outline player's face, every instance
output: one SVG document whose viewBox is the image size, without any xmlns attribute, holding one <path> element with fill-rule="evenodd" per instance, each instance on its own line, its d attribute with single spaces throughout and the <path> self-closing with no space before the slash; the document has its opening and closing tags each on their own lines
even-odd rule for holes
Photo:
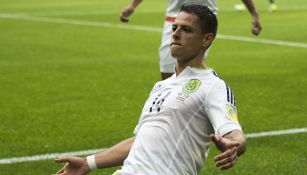
<svg viewBox="0 0 307 175">
<path fill-rule="evenodd" d="M 173 32 L 172 36 L 171 47 L 171 51 L 172 55 L 176 58 L 178 62 L 186 62 L 196 57 L 204 52 L 205 49 L 203 44 L 204 38 L 205 37 L 202 31 L 200 24 L 199 18 L 195 15 L 190 14 L 185 12 L 180 12 L 177 17 L 172 27 Z"/>
</svg>

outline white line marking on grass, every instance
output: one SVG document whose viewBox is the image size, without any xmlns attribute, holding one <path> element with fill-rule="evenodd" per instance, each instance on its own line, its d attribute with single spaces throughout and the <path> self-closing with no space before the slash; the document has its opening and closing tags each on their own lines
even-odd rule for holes
<svg viewBox="0 0 307 175">
<path fill-rule="evenodd" d="M 14 15 L 18 16 L 22 15 L 27 16 L 40 16 L 44 17 L 63 16 L 78 16 L 97 15 L 118 15 L 118 19 L 119 17 L 120 11 L 110 10 L 97 10 L 93 11 L 58 11 L 40 12 L 26 12 L 10 13 L 10 15 Z M 140 13 L 146 14 L 150 13 L 162 13 L 165 11 L 155 10 L 141 10 L 137 12 Z"/>
<path fill-rule="evenodd" d="M 38 155 L 22 157 L 17 157 L 2 159 L 0 159 L 0 164 L 9 164 L 25 162 L 34 161 L 46 160 L 53 159 L 60 157 L 73 156 L 82 156 L 94 154 L 108 149 L 109 148 L 104 148 L 100 149 L 96 149 L 81 151 L 76 152 L 58 153 L 46 154 L 42 155 Z M 302 133 L 307 133 L 307 128 L 296 128 L 294 129 L 283 130 L 275 131 L 263 132 L 246 134 L 247 138 L 255 138 L 272 136 L 283 135 L 293 134 Z"/>
<path fill-rule="evenodd" d="M 72 156 L 82 156 L 94 154 L 102 151 L 107 150 L 103 148 L 101 149 L 97 149 L 89 150 L 74 152 L 58 153 L 46 154 L 42 155 L 38 155 L 22 157 L 16 157 L 4 159 L 0 159 L 0 164 L 8 164 L 24 162 L 35 161 L 44 160 L 53 159 L 61 157 Z"/>
<path fill-rule="evenodd" d="M 54 1 L 53 4 L 50 0 L 51 3 L 45 2 L 44 4 L 44 1 L 37 1 L 37 3 L 30 3 L 26 1 L 19 1 L 18 3 L 10 4 L 1 3 L 1 8 L 5 8 L 5 9 L 9 8 L 16 9 L 20 9 L 31 8 L 31 9 L 35 8 L 39 8 L 41 9 L 46 7 L 48 8 L 53 7 L 62 8 L 64 7 L 73 8 L 78 6 L 83 7 L 103 6 L 104 5 L 100 2 L 86 1 L 82 2 L 66 1 L 67 2 L 59 1 Z"/>
<path fill-rule="evenodd" d="M 0 14 L 0 18 L 14 19 L 19 20 L 33 21 L 42 22 L 54 23 L 67 24 L 77 25 L 90 26 L 99 27 L 114 28 L 123 29 L 134 30 L 152 32 L 162 32 L 162 28 L 154 27 L 141 26 L 125 24 L 118 24 L 102 22 L 89 21 L 77 20 L 72 20 L 59 18 L 37 17 L 20 15 L 4 14 Z M 226 40 L 239 41 L 254 43 L 270 44 L 272 45 L 287 46 L 294 47 L 307 48 L 307 43 L 291 42 L 287 41 L 275 40 L 265 39 L 261 39 L 248 37 L 236 36 L 219 34 L 218 33 L 217 38 Z"/>
<path fill-rule="evenodd" d="M 74 20 L 58 18 L 38 17 L 29 16 L 19 15 L 4 14 L 0 14 L 0 18 L 6 18 L 13 19 L 30 21 L 45 22 L 51 23 L 66 24 L 76 25 L 89 26 L 99 27 L 112 28 L 126 29 L 131 30 L 135 30 L 153 32 L 162 32 L 162 30 L 161 28 L 153 27 L 139 26 L 135 25 L 123 24 L 115 24 L 103 22 L 90 21 L 78 20 Z"/>
<path fill-rule="evenodd" d="M 50 11 L 38 12 L 28 11 L 30 12 L 24 11 L 26 12 L 11 13 L 9 14 L 16 15 L 20 15 L 39 16 L 49 17 L 52 16 L 68 16 L 66 15 L 73 16 L 100 15 L 109 15 L 107 14 L 119 15 L 120 11 L 121 10 L 111 9 L 100 9 L 98 10 L 90 10 L 92 11 L 84 10 L 75 10 L 55 11 Z M 296 7 L 284 7 L 279 11 L 290 11 L 307 10 L 307 7 L 302 6 L 298 6 Z M 163 10 L 153 10 L 155 9 L 149 10 L 141 10 L 143 9 L 139 10 L 138 9 L 137 13 L 141 13 L 145 14 L 152 13 L 159 13 L 163 14 L 166 12 Z M 238 13 L 238 11 L 233 8 L 228 8 L 230 9 L 223 9 L 218 13 L 230 12 L 234 13 Z"/>
<path fill-rule="evenodd" d="M 226 40 L 244 41 L 247 42 L 257 43 L 268 44 L 284 46 L 297 47 L 307 48 L 307 43 L 303 43 L 293 42 L 279 40 L 261 39 L 252 38 L 248 37 L 237 36 L 229 35 L 218 34 L 217 37 L 218 38 Z"/>
<path fill-rule="evenodd" d="M 283 12 L 295 11 L 295 12 L 299 11 L 303 11 L 307 10 L 307 7 L 305 6 L 288 7 L 283 6 L 285 7 L 278 8 L 278 11 Z M 221 9 L 217 12 L 220 13 L 225 13 L 223 12 L 230 13 L 228 12 L 235 13 L 233 12 L 237 13 L 241 13 L 239 11 L 233 8 L 234 9 L 228 8 L 224 9 Z M 258 12 L 262 13 L 266 13 L 269 11 L 266 9 L 258 9 Z M 242 12 L 248 13 L 248 10 L 246 10 Z"/>
<path fill-rule="evenodd" d="M 307 128 L 297 128 L 293 129 L 285 130 L 274 131 L 264 132 L 254 133 L 246 134 L 246 137 L 249 138 L 254 138 L 270 136 L 285 135 L 301 133 L 307 133 Z"/>
</svg>

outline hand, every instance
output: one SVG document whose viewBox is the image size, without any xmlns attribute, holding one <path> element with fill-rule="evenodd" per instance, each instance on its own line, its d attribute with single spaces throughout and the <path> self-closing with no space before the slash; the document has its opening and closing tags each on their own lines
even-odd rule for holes
<svg viewBox="0 0 307 175">
<path fill-rule="evenodd" d="M 239 142 L 230 140 L 226 138 L 216 135 L 211 134 L 210 137 L 211 141 L 215 143 L 216 147 L 222 152 L 220 154 L 214 157 L 214 159 L 216 162 L 216 166 L 222 170 L 225 170 L 230 168 L 234 166 L 236 162 L 237 158 L 237 147 L 239 146 Z"/>
<path fill-rule="evenodd" d="M 63 157 L 65 158 L 61 158 L 55 159 L 55 162 L 60 163 L 66 163 L 63 168 L 59 170 L 56 174 L 57 175 L 86 175 L 90 170 L 87 164 L 87 162 L 85 158 L 73 157 Z"/>
<path fill-rule="evenodd" d="M 252 33 L 255 35 L 257 35 L 261 32 L 262 28 L 261 24 L 260 23 L 258 15 L 253 15 L 252 20 Z"/>
<path fill-rule="evenodd" d="M 121 11 L 120 16 L 120 20 L 123 22 L 128 22 L 129 20 L 129 16 L 133 14 L 134 10 L 135 9 L 131 6 L 128 6 L 126 7 Z"/>
</svg>

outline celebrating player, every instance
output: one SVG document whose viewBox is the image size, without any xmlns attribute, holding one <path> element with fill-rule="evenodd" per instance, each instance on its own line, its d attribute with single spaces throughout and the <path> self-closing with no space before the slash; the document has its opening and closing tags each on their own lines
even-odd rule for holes
<svg viewBox="0 0 307 175">
<path fill-rule="evenodd" d="M 170 46 L 171 54 L 176 60 L 176 73 L 167 79 L 156 83 L 144 105 L 139 121 L 134 130 L 134 137 L 125 140 L 112 147 L 106 151 L 84 158 L 78 157 L 69 157 L 56 159 L 56 162 L 61 162 L 66 163 L 63 168 L 56 173 L 59 175 L 84 175 L 94 169 L 123 165 L 114 175 L 199 175 L 209 152 L 210 143 L 213 142 L 221 152 L 213 158 L 216 162 L 216 166 L 223 170 L 228 169 L 234 166 L 239 156 L 245 152 L 246 140 L 238 121 L 234 95 L 230 89 L 222 79 L 211 69 L 207 67 L 204 60 L 205 52 L 212 43 L 216 35 L 217 29 L 217 22 L 216 15 L 206 7 L 201 5 L 189 4 L 191 5 L 183 5 L 179 13 L 172 26 L 172 38 Z"/>
</svg>

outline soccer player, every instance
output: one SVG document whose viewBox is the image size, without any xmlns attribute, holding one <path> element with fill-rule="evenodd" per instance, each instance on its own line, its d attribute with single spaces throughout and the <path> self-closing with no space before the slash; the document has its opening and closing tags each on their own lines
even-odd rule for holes
<svg viewBox="0 0 307 175">
<path fill-rule="evenodd" d="M 273 12 L 277 11 L 278 8 L 274 1 L 275 0 L 269 0 L 270 5 L 268 10 L 269 12 Z"/>
<path fill-rule="evenodd" d="M 179 10 L 183 3 L 191 3 L 204 5 L 208 7 L 216 14 L 218 9 L 215 0 L 168 0 L 168 6 L 166 12 L 166 18 L 163 29 L 162 38 L 159 54 L 160 62 L 159 61 L 160 66 L 161 78 L 165 79 L 171 76 L 175 72 L 174 67 L 175 67 L 176 59 L 171 55 L 170 50 L 171 31 L 171 27 L 179 11 Z M 260 33 L 262 27 L 261 26 L 258 15 L 253 4 L 252 0 L 242 0 L 248 9 L 252 17 L 252 33 L 256 35 Z M 133 0 L 130 4 L 121 11 L 120 16 L 120 20 L 123 22 L 128 22 L 130 15 L 132 15 L 134 11 L 137 7 L 143 0 Z"/>
<path fill-rule="evenodd" d="M 79 157 L 69 157 L 56 159 L 56 162 L 61 162 L 66 163 L 63 168 L 56 173 L 59 175 L 84 175 L 94 169 L 122 165 L 121 169 L 117 170 L 113 175 L 199 175 L 202 167 L 208 155 L 211 140 L 221 152 L 213 158 L 216 162 L 216 166 L 223 170 L 229 169 L 234 166 L 239 156 L 245 152 L 246 146 L 246 140 L 238 121 L 234 94 L 223 80 L 211 69 L 207 67 L 203 58 L 206 51 L 212 43 L 216 35 L 217 27 L 217 20 L 215 14 L 206 7 L 201 5 L 190 4 L 188 5 L 183 5 L 179 13 L 172 26 L 171 54 L 176 58 L 176 73 L 167 79 L 156 83 L 151 92 L 144 106 L 138 123 L 134 130 L 134 137 L 125 140 L 112 147 L 108 150 L 85 158 Z"/>
<path fill-rule="evenodd" d="M 273 12 L 277 11 L 278 7 L 274 2 L 274 0 L 269 0 L 270 5 L 268 9 L 269 12 Z M 236 10 L 241 11 L 245 10 L 245 6 L 242 4 L 235 4 L 235 6 L 234 6 Z"/>
</svg>

